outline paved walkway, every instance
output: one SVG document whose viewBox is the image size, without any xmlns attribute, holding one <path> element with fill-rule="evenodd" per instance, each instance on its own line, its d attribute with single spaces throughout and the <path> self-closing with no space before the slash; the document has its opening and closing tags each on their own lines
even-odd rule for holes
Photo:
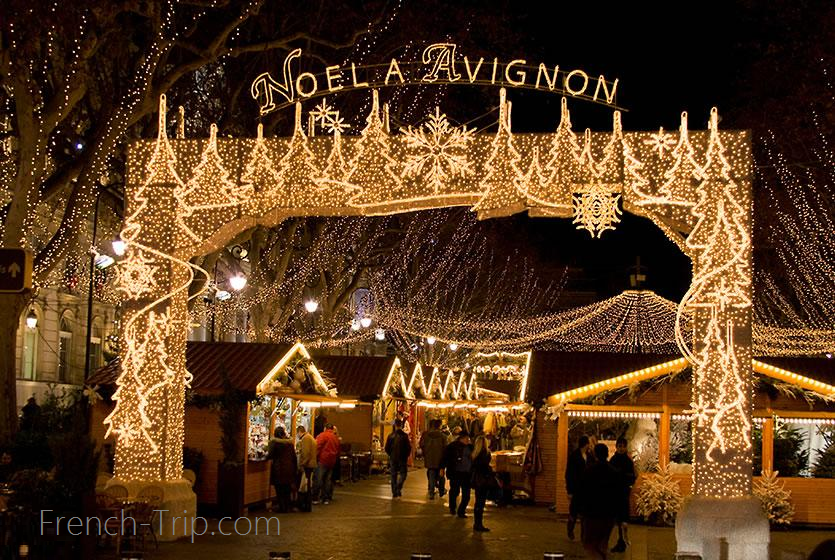
<svg viewBox="0 0 835 560">
<path fill-rule="evenodd" d="M 580 544 L 567 540 L 565 523 L 544 507 L 516 506 L 500 509 L 488 505 L 484 524 L 493 530 L 489 533 L 472 533 L 472 518 L 460 519 L 448 515 L 445 500 L 427 500 L 425 470 L 410 471 L 401 500 L 391 500 L 387 477 L 377 476 L 360 482 L 336 487 L 334 500 L 331 504 L 314 506 L 313 513 L 280 514 L 280 535 L 275 536 L 275 522 L 270 525 L 272 536 L 264 535 L 265 521 L 260 521 L 260 535 L 219 535 L 216 520 L 209 520 L 208 532 L 190 542 L 162 543 L 155 553 L 152 543 L 147 558 L 164 560 L 212 559 L 233 560 L 267 560 L 271 551 L 291 551 L 293 560 L 357 560 L 367 558 L 378 560 L 409 560 L 411 552 L 430 552 L 434 560 L 471 560 L 541 559 L 545 551 L 562 551 L 569 558 L 585 558 Z M 626 553 L 610 555 L 613 560 L 669 560 L 673 558 L 675 547 L 673 529 L 634 526 L 629 529 L 632 545 Z M 772 560 L 803 560 L 816 544 L 825 538 L 835 538 L 835 531 L 772 532 Z M 251 522 L 254 531 L 256 518 L 271 514 L 257 510 L 237 525 L 243 533 Z M 233 532 L 232 522 L 226 522 L 221 529 L 228 533 Z"/>
</svg>

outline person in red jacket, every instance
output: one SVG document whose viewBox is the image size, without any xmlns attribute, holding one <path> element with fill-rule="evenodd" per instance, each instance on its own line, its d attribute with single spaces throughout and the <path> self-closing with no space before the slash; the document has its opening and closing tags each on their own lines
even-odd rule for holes
<svg viewBox="0 0 835 560">
<path fill-rule="evenodd" d="M 317 505 L 320 501 L 325 505 L 329 504 L 333 496 L 333 486 L 332 475 L 335 464 L 336 465 L 340 450 L 340 445 L 338 437 L 334 432 L 334 425 L 329 423 L 325 425 L 325 430 L 316 437 L 317 453 L 317 468 L 315 481 L 313 491 L 313 503 Z"/>
</svg>

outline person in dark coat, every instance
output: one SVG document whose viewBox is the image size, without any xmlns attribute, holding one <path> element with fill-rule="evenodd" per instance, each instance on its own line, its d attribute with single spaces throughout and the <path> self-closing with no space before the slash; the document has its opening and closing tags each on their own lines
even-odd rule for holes
<svg viewBox="0 0 835 560">
<path fill-rule="evenodd" d="M 575 536 L 574 531 L 578 515 L 578 507 L 577 495 L 581 479 L 587 465 L 587 456 L 589 445 L 589 438 L 585 435 L 581 435 L 578 442 L 578 447 L 568 457 L 565 475 L 567 493 L 570 499 L 567 531 L 569 539 L 574 540 Z"/>
<path fill-rule="evenodd" d="M 22 415 L 20 421 L 20 431 L 34 430 L 39 423 L 40 419 L 41 407 L 38 405 L 34 396 L 32 396 L 27 400 L 27 404 L 21 408 Z"/>
<path fill-rule="evenodd" d="M 482 434 L 477 437 L 474 444 L 472 454 L 472 486 L 475 491 L 474 520 L 474 525 L 473 530 L 477 532 L 486 532 L 490 530 L 483 525 L 483 516 L 488 493 L 495 486 L 495 475 L 490 465 L 491 458 L 491 454 L 489 450 L 489 437 Z"/>
<path fill-rule="evenodd" d="M 472 470 L 472 447 L 469 434 L 466 430 L 461 430 L 458 434 L 457 439 L 446 447 L 443 458 L 442 466 L 450 485 L 449 494 L 449 510 L 451 515 L 456 515 L 460 518 L 466 518 L 466 509 L 470 499 Z M 457 499 L 460 492 L 461 496 L 461 503 L 456 507 Z"/>
<path fill-rule="evenodd" d="M 402 494 L 402 488 L 408 473 L 408 462 L 411 455 L 411 444 L 408 436 L 403 430 L 403 421 L 399 419 L 395 422 L 395 430 L 388 436 L 385 446 L 385 450 L 389 457 L 389 463 L 391 474 L 391 489 L 393 498 L 400 498 Z"/>
<path fill-rule="evenodd" d="M 621 435 L 616 442 L 616 451 L 609 461 L 610 465 L 618 472 L 621 478 L 621 488 L 615 498 L 617 503 L 616 512 L 616 519 L 619 535 L 617 544 L 612 548 L 611 552 L 624 552 L 628 546 L 627 531 L 627 524 L 629 517 L 629 502 L 631 489 L 637 479 L 633 460 L 629 456 L 627 450 L 627 439 Z"/>
<path fill-rule="evenodd" d="M 617 500 L 613 499 L 622 489 L 622 476 L 608 463 L 608 447 L 604 444 L 597 444 L 594 448 L 595 463 L 589 466 L 582 475 L 578 492 L 578 510 L 582 520 L 581 540 L 589 558 L 596 560 L 605 560 L 608 549 L 609 538 L 614 527 L 617 510 Z"/>
<path fill-rule="evenodd" d="M 435 490 L 437 489 L 441 497 L 445 496 L 446 490 L 445 478 L 441 474 L 441 468 L 444 452 L 446 445 L 446 438 L 440 430 L 441 424 L 440 419 L 433 419 L 430 423 L 430 429 L 423 433 L 421 437 L 420 444 L 422 451 L 427 475 L 429 500 L 434 499 Z"/>
<path fill-rule="evenodd" d="M 291 495 L 293 487 L 296 481 L 297 471 L 297 459 L 293 443 L 286 435 L 285 429 L 280 426 L 274 432 L 275 438 L 270 441 L 268 455 L 272 461 L 270 475 L 270 482 L 275 488 L 278 504 L 278 512 L 283 513 L 290 511 Z"/>
</svg>

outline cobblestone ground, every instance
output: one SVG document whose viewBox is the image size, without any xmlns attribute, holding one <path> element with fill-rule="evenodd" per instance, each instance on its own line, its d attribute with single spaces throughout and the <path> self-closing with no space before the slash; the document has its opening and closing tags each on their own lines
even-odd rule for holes
<svg viewBox="0 0 835 560">
<path fill-rule="evenodd" d="M 190 542 L 161 543 L 158 552 L 151 545 L 145 557 L 162 560 L 212 559 L 233 560 L 267 560 L 271 551 L 290 551 L 294 560 L 409 559 L 412 552 L 431 552 L 433 560 L 498 559 L 542 559 L 543 552 L 561 551 L 569 558 L 584 558 L 580 544 L 567 540 L 565 522 L 543 507 L 515 506 L 499 509 L 488 505 L 484 523 L 492 530 L 488 533 L 472 533 L 472 518 L 460 519 L 448 515 L 445 500 L 427 500 L 425 471 L 418 469 L 409 472 L 402 500 L 391 500 L 387 477 L 380 476 L 336 487 L 334 501 L 328 505 L 316 505 L 311 513 L 280 514 L 280 535 L 275 535 L 275 523 L 271 525 L 273 535 L 263 535 L 264 521 L 260 523 L 261 535 L 218 535 L 216 520 L 209 520 L 208 532 Z M 673 558 L 675 547 L 673 529 L 634 526 L 629 529 L 632 546 L 623 554 L 611 554 L 612 560 L 669 560 Z M 772 533 L 772 560 L 803 560 L 820 540 L 835 538 L 834 531 L 787 531 Z M 248 518 L 255 527 L 255 517 L 273 515 L 263 511 L 253 511 Z M 230 521 L 222 526 L 223 532 L 234 532 Z M 245 532 L 249 522 L 239 521 L 238 530 Z M 100 558 L 113 558 L 113 550 L 100 553 Z"/>
</svg>

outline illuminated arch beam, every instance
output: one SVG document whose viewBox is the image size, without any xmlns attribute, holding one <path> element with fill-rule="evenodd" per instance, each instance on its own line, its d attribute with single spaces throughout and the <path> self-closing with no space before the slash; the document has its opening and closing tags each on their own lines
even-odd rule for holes
<svg viewBox="0 0 835 560">
<path fill-rule="evenodd" d="M 782 381 L 798 386 L 804 389 L 828 396 L 835 396 L 835 386 L 830 385 L 810 378 L 754 359 L 752 365 L 754 372 Z"/>
</svg>

